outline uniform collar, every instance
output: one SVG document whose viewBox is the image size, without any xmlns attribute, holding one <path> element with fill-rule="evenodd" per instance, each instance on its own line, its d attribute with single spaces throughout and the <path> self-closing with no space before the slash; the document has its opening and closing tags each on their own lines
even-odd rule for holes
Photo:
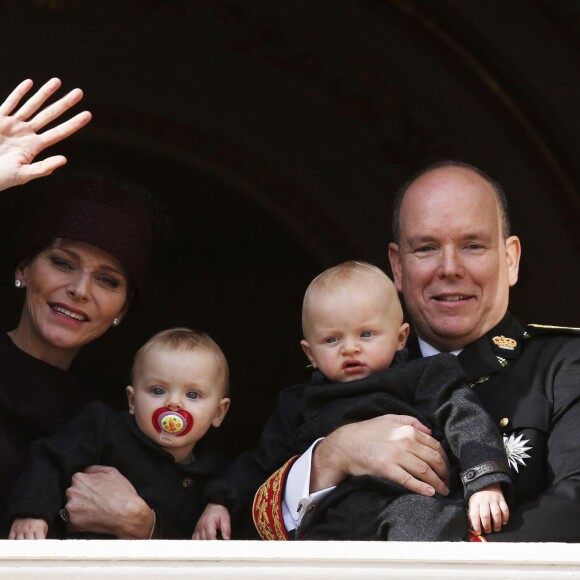
<svg viewBox="0 0 580 580">
<path fill-rule="evenodd" d="M 517 359 L 520 355 L 524 332 L 523 327 L 508 311 L 500 323 L 479 339 L 463 348 L 457 356 L 470 382 L 482 377 L 498 372 L 513 360 Z M 409 344 L 412 358 L 428 355 L 433 347 L 427 344 L 424 353 L 417 336 Z"/>
<path fill-rule="evenodd" d="M 419 348 L 423 357 L 428 357 L 436 355 L 442 353 L 440 351 L 423 340 L 417 336 Z M 458 356 L 463 349 L 459 349 L 454 351 L 450 351 L 450 355 L 451 354 Z"/>
<path fill-rule="evenodd" d="M 468 382 L 480 377 L 498 372 L 512 361 L 517 359 L 520 355 L 524 332 L 523 327 L 508 311 L 498 325 L 497 325 L 476 341 L 466 346 L 458 357 L 468 377 Z"/>
</svg>

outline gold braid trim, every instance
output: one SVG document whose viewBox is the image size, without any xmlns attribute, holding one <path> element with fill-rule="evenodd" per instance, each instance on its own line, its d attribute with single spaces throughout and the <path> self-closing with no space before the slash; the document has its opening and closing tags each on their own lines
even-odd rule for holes
<svg viewBox="0 0 580 580">
<path fill-rule="evenodd" d="M 262 485 L 255 494 L 252 511 L 254 524 L 260 536 L 264 540 L 289 540 L 283 521 L 281 506 L 283 495 L 284 484 L 287 473 L 294 462 L 300 456 L 298 455 L 288 460 L 285 465 L 272 474 Z"/>
</svg>

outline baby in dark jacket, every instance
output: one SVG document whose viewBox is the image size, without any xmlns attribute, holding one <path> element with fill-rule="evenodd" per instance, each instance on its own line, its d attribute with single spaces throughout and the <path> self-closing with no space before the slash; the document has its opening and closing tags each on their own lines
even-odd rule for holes
<svg viewBox="0 0 580 580">
<path fill-rule="evenodd" d="M 511 494 L 511 477 L 500 433 L 482 407 L 477 397 L 465 383 L 463 371 L 453 354 L 447 354 L 406 362 L 404 349 L 409 332 L 394 285 L 380 269 L 366 263 L 348 262 L 323 272 L 310 284 L 304 299 L 302 320 L 304 340 L 300 343 L 315 370 L 310 384 L 291 387 L 281 392 L 277 409 L 264 430 L 258 451 L 241 455 L 231 466 L 223 479 L 209 484 L 206 494 L 210 503 L 198 523 L 194 537 L 213 539 L 218 531 L 229 530 L 231 511 L 235 524 L 244 519 L 256 491 L 268 476 L 295 455 L 303 452 L 314 442 L 342 425 L 390 413 L 414 415 L 446 439 L 462 473 L 463 491 L 448 498 L 416 496 L 389 481 L 367 476 L 351 477 L 334 489 L 315 510 L 315 520 L 308 521 L 308 514 L 300 521 L 297 536 L 308 539 L 383 540 L 466 540 L 468 526 L 476 532 L 498 530 L 508 521 L 509 511 L 501 486 Z M 265 539 L 273 539 L 263 530 L 272 529 L 263 522 L 281 515 L 272 507 L 276 502 L 276 489 L 271 496 L 263 486 L 254 499 L 253 521 L 258 534 Z M 466 515 L 464 499 L 469 505 L 469 519 Z"/>
<path fill-rule="evenodd" d="M 153 522 L 150 537 L 188 539 L 192 536 L 194 524 L 203 508 L 201 497 L 205 483 L 223 472 L 223 459 L 200 442 L 211 426 L 220 427 L 230 405 L 228 394 L 229 373 L 226 359 L 218 345 L 206 334 L 183 328 L 174 328 L 156 334 L 136 354 L 132 374 L 132 384 L 126 388 L 130 410 L 120 413 L 99 402 L 91 404 L 54 436 L 37 442 L 33 445 L 27 467 L 19 479 L 9 499 L 8 512 L 13 521 L 9 539 L 43 539 L 48 537 L 68 537 L 63 525 L 67 520 L 65 492 L 74 473 L 96 464 L 115 467 L 132 483 L 139 495 L 153 509 Z"/>
</svg>

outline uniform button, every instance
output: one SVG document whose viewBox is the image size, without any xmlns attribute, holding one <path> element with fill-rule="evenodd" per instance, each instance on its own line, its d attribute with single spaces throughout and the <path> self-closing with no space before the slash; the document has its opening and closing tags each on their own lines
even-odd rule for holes
<svg viewBox="0 0 580 580">
<path fill-rule="evenodd" d="M 472 469 L 471 471 L 469 471 L 465 474 L 465 478 L 469 480 L 473 479 L 475 477 L 475 473 Z"/>
<path fill-rule="evenodd" d="M 499 422 L 500 429 L 501 428 L 505 428 L 509 423 L 509 419 L 504 417 Z"/>
<path fill-rule="evenodd" d="M 182 486 L 185 488 L 190 488 L 193 484 L 193 479 L 189 477 L 185 477 L 182 481 Z"/>
</svg>

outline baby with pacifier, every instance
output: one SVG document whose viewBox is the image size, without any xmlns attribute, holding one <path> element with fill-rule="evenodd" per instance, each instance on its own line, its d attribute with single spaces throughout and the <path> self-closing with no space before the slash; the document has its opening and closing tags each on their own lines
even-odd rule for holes
<svg viewBox="0 0 580 580">
<path fill-rule="evenodd" d="M 203 509 L 202 493 L 205 484 L 223 471 L 226 462 L 201 440 L 211 426 L 219 427 L 229 408 L 229 373 L 226 358 L 218 345 L 206 334 L 185 328 L 174 328 L 156 334 L 136 354 L 132 371 L 132 384 L 126 387 L 129 411 L 118 412 L 100 402 L 92 403 L 53 437 L 36 442 L 31 451 L 30 459 L 9 500 L 8 514 L 13 520 L 9 539 L 32 539 L 80 537 L 68 523 L 66 491 L 73 475 L 89 466 L 98 464 L 117 468 L 132 484 L 140 496 L 151 507 L 154 515 L 150 538 L 191 538 L 197 520 Z"/>
</svg>

